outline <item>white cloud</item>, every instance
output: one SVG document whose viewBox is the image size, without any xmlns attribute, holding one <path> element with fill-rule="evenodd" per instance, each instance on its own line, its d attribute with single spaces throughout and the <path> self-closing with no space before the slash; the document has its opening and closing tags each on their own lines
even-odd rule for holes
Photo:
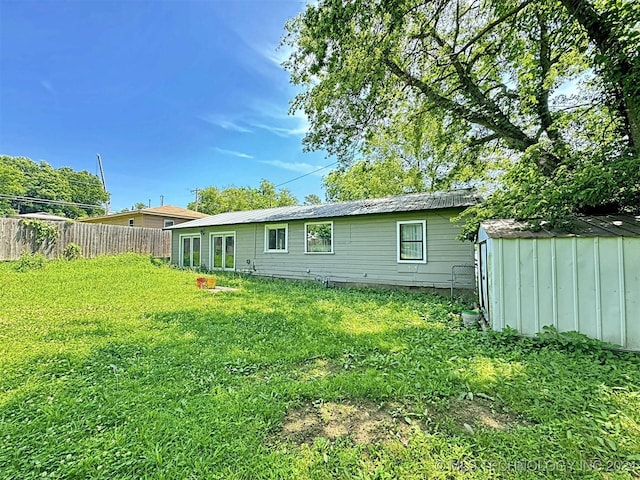
<svg viewBox="0 0 640 480">
<path fill-rule="evenodd" d="M 263 123 L 252 123 L 252 126 L 268 131 L 274 134 L 284 138 L 292 136 L 301 136 L 305 135 L 308 130 L 308 126 L 301 126 L 289 128 L 272 125 L 268 125 Z"/>
<path fill-rule="evenodd" d="M 236 157 L 248 159 L 252 159 L 255 158 L 251 155 L 244 153 L 232 150 L 221 149 L 221 148 L 216 147 L 215 150 L 220 153 L 226 155 L 234 156 Z"/>
<path fill-rule="evenodd" d="M 253 127 L 263 129 L 281 137 L 298 136 L 304 136 L 309 130 L 309 122 L 303 111 L 297 111 L 294 115 L 290 115 L 279 106 L 264 102 L 254 104 L 254 109 L 262 120 L 250 122 Z"/>
<path fill-rule="evenodd" d="M 258 47 L 251 45 L 252 48 L 265 58 L 281 69 L 283 62 L 287 60 L 293 51 L 293 47 L 284 44 L 279 46 L 269 45 L 265 47 Z"/>
<path fill-rule="evenodd" d="M 245 126 L 237 122 L 237 120 L 224 117 L 220 115 L 212 114 L 205 115 L 201 115 L 200 118 L 202 120 L 226 130 L 230 130 L 239 132 L 244 133 L 250 133 L 253 131 Z"/>
<path fill-rule="evenodd" d="M 301 162 L 286 162 L 278 160 L 271 160 L 269 161 L 259 161 L 259 163 L 270 165 L 275 167 L 304 174 L 309 174 L 313 172 L 312 174 L 320 177 L 324 174 L 319 170 L 324 168 L 321 166 L 316 166 L 309 164 Z"/>
</svg>

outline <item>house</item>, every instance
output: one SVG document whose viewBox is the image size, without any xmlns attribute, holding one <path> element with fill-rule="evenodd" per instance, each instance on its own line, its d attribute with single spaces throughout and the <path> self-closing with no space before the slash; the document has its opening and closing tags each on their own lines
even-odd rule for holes
<svg viewBox="0 0 640 480">
<path fill-rule="evenodd" d="M 203 266 L 208 269 L 238 271 L 264 276 L 298 279 L 314 279 L 329 283 L 367 284 L 451 288 L 452 268 L 457 265 L 474 265 L 474 247 L 472 243 L 456 240 L 461 228 L 449 220 L 464 209 L 479 202 L 480 198 L 469 190 L 433 194 L 412 194 L 383 198 L 314 205 L 283 207 L 259 210 L 224 213 L 169 227 L 172 232 L 172 263 L 187 268 Z M 474 289 L 474 280 L 467 287 Z"/>
<path fill-rule="evenodd" d="M 88 223 L 97 223 L 124 226 L 156 228 L 164 228 L 207 216 L 206 214 L 175 206 L 160 206 L 155 207 L 117 213 L 108 215 L 84 218 L 77 221 Z"/>
<path fill-rule="evenodd" d="M 619 345 L 626 349 L 640 351 L 640 217 L 621 216 L 588 216 L 576 218 L 569 232 L 546 229 L 531 231 L 526 223 L 512 220 L 494 220 L 481 223 L 478 234 L 478 286 L 480 306 L 486 319 L 494 330 L 501 330 L 508 326 L 525 335 L 535 335 L 547 325 L 555 327 L 559 332 L 576 331 L 597 339 Z"/>
</svg>

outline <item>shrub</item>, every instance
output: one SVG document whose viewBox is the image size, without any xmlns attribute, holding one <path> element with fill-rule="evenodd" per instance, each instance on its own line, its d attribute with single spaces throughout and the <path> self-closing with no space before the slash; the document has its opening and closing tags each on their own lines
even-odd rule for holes
<svg viewBox="0 0 640 480">
<path fill-rule="evenodd" d="M 45 241 L 55 243 L 59 235 L 59 232 L 56 226 L 44 221 L 36 219 L 24 219 L 20 222 L 25 226 L 33 231 L 35 240 L 38 245 L 42 245 Z"/>
<path fill-rule="evenodd" d="M 24 272 L 30 270 L 42 269 L 47 261 L 46 257 L 40 253 L 32 253 L 24 251 L 20 257 L 15 266 L 16 271 L 20 272 Z"/>
<path fill-rule="evenodd" d="M 78 244 L 74 243 L 70 243 L 66 245 L 63 251 L 63 255 L 66 260 L 74 260 L 82 257 L 82 249 Z"/>
</svg>

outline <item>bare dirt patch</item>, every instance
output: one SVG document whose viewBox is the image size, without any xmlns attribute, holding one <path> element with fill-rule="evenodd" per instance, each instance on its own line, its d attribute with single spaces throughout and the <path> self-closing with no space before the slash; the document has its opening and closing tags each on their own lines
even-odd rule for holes
<svg viewBox="0 0 640 480">
<path fill-rule="evenodd" d="M 283 427 L 276 437 L 281 441 L 288 441 L 299 445 L 312 443 L 320 437 L 330 440 L 347 437 L 357 444 L 373 444 L 383 441 L 397 440 L 406 446 L 411 436 L 421 430 L 426 431 L 439 430 L 438 426 L 448 425 L 453 428 L 472 433 L 478 429 L 508 430 L 522 426 L 527 426 L 531 424 L 517 415 L 498 410 L 492 401 L 476 397 L 472 400 L 452 400 L 448 410 L 427 410 L 420 414 L 411 413 L 413 409 L 407 405 L 362 403 L 348 402 L 314 402 L 289 411 L 284 420 Z M 325 367 L 321 362 L 318 366 Z"/>
<path fill-rule="evenodd" d="M 363 403 L 359 404 L 330 402 L 315 402 L 290 411 L 285 418 L 283 427 L 279 435 L 281 439 L 293 442 L 297 444 L 312 444 L 317 437 L 323 437 L 330 440 L 334 440 L 340 437 L 349 437 L 357 444 L 372 444 L 382 441 L 396 439 L 406 444 L 406 438 L 411 432 L 412 427 L 400 419 L 395 418 L 390 412 L 389 408 L 372 404 Z"/>
<path fill-rule="evenodd" d="M 501 411 L 495 408 L 492 402 L 488 400 L 476 397 L 472 400 L 453 401 L 450 410 L 446 413 L 453 421 L 457 426 L 464 430 L 466 424 L 474 428 L 485 428 L 499 430 L 509 430 L 516 427 L 529 425 L 526 421 L 516 415 Z"/>
</svg>

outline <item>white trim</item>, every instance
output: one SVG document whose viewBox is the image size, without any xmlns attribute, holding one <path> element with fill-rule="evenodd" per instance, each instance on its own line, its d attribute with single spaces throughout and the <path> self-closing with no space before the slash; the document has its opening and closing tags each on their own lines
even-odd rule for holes
<svg viewBox="0 0 640 480">
<path fill-rule="evenodd" d="M 279 224 L 265 224 L 264 237 L 264 253 L 288 253 L 288 244 L 289 236 L 288 227 L 288 223 L 281 223 Z M 273 230 L 282 229 L 283 227 L 285 230 L 285 242 L 284 249 L 269 249 L 268 240 L 269 242 L 268 235 L 269 230 Z"/>
<path fill-rule="evenodd" d="M 426 224 L 426 220 L 407 220 L 405 221 L 397 221 L 396 244 L 397 242 L 397 263 L 418 263 L 427 264 L 427 247 Z M 400 258 L 401 252 L 401 247 L 400 230 L 401 226 L 407 224 L 422 224 L 422 260 L 405 260 Z"/>
<path fill-rule="evenodd" d="M 163 222 L 163 228 L 166 228 L 174 225 L 175 223 L 175 221 L 171 219 L 165 219 Z M 171 222 L 169 225 L 168 222 Z"/>
<path fill-rule="evenodd" d="M 236 271 L 236 252 L 237 248 L 236 235 L 236 231 L 226 231 L 222 232 L 210 232 L 209 245 L 209 270 L 219 270 Z M 218 236 L 223 238 L 223 242 L 222 246 L 223 248 L 222 267 L 214 267 L 214 244 L 213 239 Z M 232 236 L 234 240 L 233 241 L 234 250 L 233 255 L 234 259 L 234 263 L 232 268 L 225 267 L 226 259 L 225 245 L 224 242 L 225 237 L 230 237 L 228 236 Z"/>
<path fill-rule="evenodd" d="M 307 222 L 304 224 L 304 228 L 303 232 L 304 236 L 304 253 L 311 255 L 329 255 L 334 254 L 334 221 L 316 221 L 314 222 Z M 331 251 L 327 252 L 311 252 L 307 251 L 307 245 L 308 247 L 307 238 L 307 227 L 310 225 L 324 225 L 329 223 L 331 227 Z"/>
<path fill-rule="evenodd" d="M 178 248 L 179 252 L 179 267 L 184 268 L 184 259 L 183 238 L 200 238 L 199 254 L 200 260 L 200 265 L 187 267 L 190 268 L 199 268 L 202 264 L 202 237 L 200 233 L 191 233 L 187 234 L 179 234 L 179 244 Z"/>
</svg>

